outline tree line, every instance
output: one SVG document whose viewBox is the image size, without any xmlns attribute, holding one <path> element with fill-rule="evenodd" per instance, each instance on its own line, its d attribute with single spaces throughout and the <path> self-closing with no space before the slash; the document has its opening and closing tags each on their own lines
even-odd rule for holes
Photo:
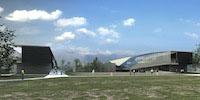
<svg viewBox="0 0 200 100">
<path fill-rule="evenodd" d="M 104 63 L 99 60 L 98 57 L 95 57 L 92 62 L 82 63 L 79 58 L 74 59 L 74 61 L 73 62 L 69 62 L 65 63 L 65 60 L 61 60 L 61 63 L 59 67 L 61 69 L 68 72 L 91 72 L 93 70 L 96 72 L 107 72 L 114 71 L 115 69 L 115 68 L 114 64 L 109 63 L 109 62 Z"/>
</svg>

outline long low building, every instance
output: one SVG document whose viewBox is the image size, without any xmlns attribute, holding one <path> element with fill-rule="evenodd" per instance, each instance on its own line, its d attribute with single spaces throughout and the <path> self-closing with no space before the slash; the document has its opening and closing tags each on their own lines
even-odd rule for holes
<svg viewBox="0 0 200 100">
<path fill-rule="evenodd" d="M 178 71 L 182 70 L 187 71 L 187 65 L 192 64 L 192 54 L 191 52 L 173 51 L 167 51 L 163 52 L 157 52 L 140 55 L 132 57 L 128 57 L 112 60 L 109 62 L 116 65 L 116 71 L 123 71 L 136 70 L 140 71 L 141 70 L 143 71 L 152 69 L 156 70 L 171 71 L 175 72 Z"/>
<path fill-rule="evenodd" d="M 57 63 L 51 50 L 50 47 L 46 46 L 39 46 L 23 45 L 18 45 L 16 46 L 18 47 L 14 48 L 16 52 L 15 54 L 17 58 L 17 67 L 16 69 L 17 73 L 21 73 L 22 68 L 24 71 L 25 69 L 25 73 L 28 74 L 48 74 L 53 67 L 57 66 Z"/>
</svg>

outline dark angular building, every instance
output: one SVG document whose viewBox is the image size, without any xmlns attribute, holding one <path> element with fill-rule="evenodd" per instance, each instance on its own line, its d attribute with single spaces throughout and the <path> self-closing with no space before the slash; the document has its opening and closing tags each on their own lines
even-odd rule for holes
<svg viewBox="0 0 200 100">
<path fill-rule="evenodd" d="M 22 69 L 24 69 L 26 74 L 48 74 L 52 68 L 56 67 L 57 65 L 57 63 L 51 50 L 50 47 L 44 46 L 34 46 L 22 45 L 18 45 L 17 47 L 18 49 L 16 50 L 20 53 L 17 55 L 21 54 L 21 59 L 19 56 L 17 63 L 18 61 L 17 68 L 17 73 L 20 73 Z"/>
<path fill-rule="evenodd" d="M 116 64 L 116 67 L 117 71 L 121 71 L 136 70 L 140 71 L 141 70 L 151 70 L 149 69 L 159 70 L 176 72 L 180 72 L 180 70 L 184 70 L 186 73 L 187 69 L 187 65 L 192 64 L 192 54 L 191 52 L 173 51 L 166 51 L 164 52 L 157 52 L 140 55 L 132 57 L 128 57 L 114 60 L 110 61 L 112 63 Z M 119 64 L 120 60 L 122 62 Z"/>
</svg>

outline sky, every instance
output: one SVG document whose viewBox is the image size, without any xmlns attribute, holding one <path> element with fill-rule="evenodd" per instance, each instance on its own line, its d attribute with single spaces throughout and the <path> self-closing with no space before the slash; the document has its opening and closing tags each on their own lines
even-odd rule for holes
<svg viewBox="0 0 200 100">
<path fill-rule="evenodd" d="M 107 55 L 112 54 L 131 54 L 135 55 L 150 52 L 174 50 L 181 51 L 193 51 L 198 43 L 200 42 L 200 9 L 200 0 L 127 0 L 0 0 L 0 16 L 2 16 L 0 22 L 5 23 L 10 28 L 14 30 L 16 35 L 15 44 L 33 45 L 41 45 L 50 46 L 55 51 L 63 50 L 64 52 L 69 53 L 74 52 L 82 55 L 93 54 L 103 54 Z"/>
</svg>

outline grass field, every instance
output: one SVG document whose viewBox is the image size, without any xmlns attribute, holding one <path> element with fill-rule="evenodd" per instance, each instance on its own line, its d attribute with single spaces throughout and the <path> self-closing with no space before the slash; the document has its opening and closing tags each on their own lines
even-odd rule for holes
<svg viewBox="0 0 200 100">
<path fill-rule="evenodd" d="M 28 100 L 32 99 L 45 100 L 64 100 L 62 99 L 69 100 L 86 100 L 90 99 L 105 100 L 125 100 L 129 99 L 134 100 L 188 100 L 200 100 L 200 77 L 186 76 L 134 76 L 136 77 L 130 76 L 123 76 L 119 77 L 84 77 L 80 78 L 76 77 L 72 78 L 67 78 L 49 79 L 29 81 L 7 82 L 0 83 L 0 99 L 2 100 L 6 99 L 11 100 L 21 99 Z"/>
</svg>

